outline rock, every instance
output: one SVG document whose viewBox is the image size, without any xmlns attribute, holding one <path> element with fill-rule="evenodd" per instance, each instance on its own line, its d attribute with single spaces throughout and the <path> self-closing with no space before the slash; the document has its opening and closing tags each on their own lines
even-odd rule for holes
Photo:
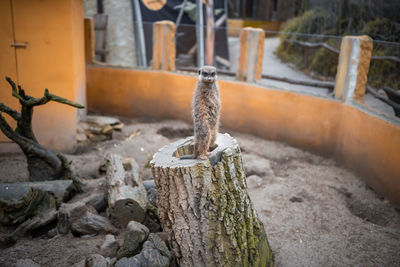
<svg viewBox="0 0 400 267">
<path fill-rule="evenodd" d="M 98 254 L 93 254 L 86 258 L 85 265 L 85 267 L 110 267 L 111 265 L 110 261 L 104 258 L 102 255 Z"/>
<path fill-rule="evenodd" d="M 157 232 L 156 234 L 162 239 L 167 246 L 168 246 L 168 241 L 169 237 L 168 233 L 164 232 Z"/>
<path fill-rule="evenodd" d="M 107 198 L 105 194 L 101 192 L 97 192 L 90 195 L 86 198 L 84 200 L 85 203 L 92 206 L 96 209 L 97 212 L 101 212 L 107 209 L 107 205 L 108 207 Z"/>
<path fill-rule="evenodd" d="M 156 234 L 151 233 L 147 241 L 143 244 L 143 248 L 141 252 L 137 255 L 133 257 L 129 258 L 124 257 L 117 262 L 115 266 L 118 267 L 145 267 L 149 266 L 156 267 L 168 267 L 171 259 L 171 254 L 164 242 L 160 237 Z"/>
<path fill-rule="evenodd" d="M 247 176 L 246 180 L 248 188 L 248 189 L 252 189 L 260 187 L 264 182 L 263 179 L 256 175 L 252 175 L 248 177 Z"/>
<path fill-rule="evenodd" d="M 85 259 L 81 260 L 81 261 L 76 263 L 71 266 L 74 267 L 86 267 L 86 259 Z"/>
<path fill-rule="evenodd" d="M 142 223 L 143 224 L 149 229 L 151 233 L 154 233 L 162 231 L 161 224 L 159 219 L 156 213 L 152 211 L 148 211 L 144 220 Z"/>
<path fill-rule="evenodd" d="M 151 202 L 149 203 L 156 207 L 157 205 L 157 198 L 158 198 L 156 189 L 154 188 L 149 188 L 151 189 L 147 190 L 146 189 L 148 201 Z"/>
<path fill-rule="evenodd" d="M 142 182 L 144 187 L 145 187 L 146 191 L 152 188 L 156 189 L 155 188 L 155 183 L 153 179 L 151 180 L 146 180 Z"/>
<path fill-rule="evenodd" d="M 63 203 L 59 208 L 57 217 L 58 219 L 57 229 L 60 234 L 66 234 L 70 231 L 71 223 L 78 220 L 85 215 L 86 212 L 91 209 L 96 210 L 92 207 L 88 206 L 84 203 L 79 201 L 72 203 Z"/>
<path fill-rule="evenodd" d="M 101 247 L 100 249 L 101 251 L 101 255 L 105 256 L 103 257 L 108 257 L 112 258 L 116 256 L 117 252 L 118 252 L 119 246 L 118 242 L 116 240 L 114 235 L 106 235 L 106 237 L 105 241 Z"/>
<path fill-rule="evenodd" d="M 171 258 L 171 254 L 166 244 L 165 243 L 158 234 L 152 233 L 150 233 L 147 242 L 151 242 L 154 248 L 156 248 L 161 254 L 169 259 Z M 145 247 L 145 244 L 142 246 Z"/>
<path fill-rule="evenodd" d="M 246 176 L 257 175 L 261 177 L 266 176 L 273 176 L 274 174 L 269 160 L 259 156 L 252 154 L 243 153 L 242 156 L 244 168 Z"/>
<path fill-rule="evenodd" d="M 96 211 L 99 212 L 105 211 L 108 205 L 106 194 L 103 192 L 98 191 L 96 192 L 90 192 L 81 197 L 76 200 L 74 198 L 74 202 L 79 201 L 83 202 L 84 204 L 89 205 L 95 208 Z"/>
<path fill-rule="evenodd" d="M 99 125 L 99 126 L 110 125 L 115 125 L 121 123 L 119 119 L 111 117 L 104 116 L 86 115 L 82 120 L 82 121 Z"/>
<path fill-rule="evenodd" d="M 77 133 L 76 135 L 76 139 L 78 143 L 82 143 L 87 141 L 87 135 L 84 133 Z"/>
<path fill-rule="evenodd" d="M 85 186 L 83 188 L 84 192 L 90 193 L 91 192 L 106 191 L 107 185 L 106 179 L 103 177 L 104 178 L 91 179 L 87 179 L 86 182 Z"/>
<path fill-rule="evenodd" d="M 150 203 L 151 204 L 156 207 L 157 199 L 157 191 L 156 189 L 154 180 L 146 180 L 144 181 L 143 182 L 143 186 L 145 187 L 147 195 L 147 198 Z"/>
<path fill-rule="evenodd" d="M 47 236 L 48 238 L 52 238 L 59 234 L 57 228 L 58 227 L 56 227 L 52 229 L 47 232 Z"/>
<path fill-rule="evenodd" d="M 65 204 L 67 203 L 62 204 L 58 212 L 58 222 L 57 229 L 60 234 L 64 234 L 68 233 L 69 229 L 76 235 L 88 235 L 102 233 L 110 233 L 117 234 L 118 230 L 114 227 L 108 219 L 97 214 L 95 208 L 80 201 L 72 203 Z"/>
<path fill-rule="evenodd" d="M 30 259 L 20 259 L 19 261 L 18 259 L 15 265 L 15 267 L 40 267 L 40 264 L 35 263 L 35 262 Z"/>
<path fill-rule="evenodd" d="M 134 257 L 128 258 L 124 257 L 117 261 L 117 264 L 116 262 L 115 267 L 140 267 L 142 266 L 136 256 Z"/>
<path fill-rule="evenodd" d="M 135 255 L 140 252 L 140 247 L 141 243 L 146 240 L 149 234 L 149 229 L 145 226 L 135 221 L 132 221 L 128 223 L 127 228 L 127 232 L 124 239 L 123 243 L 117 254 L 117 259 L 120 259 L 124 257 L 131 257 Z"/>
<path fill-rule="evenodd" d="M 78 220 L 71 223 L 71 232 L 76 235 L 82 235 L 103 234 L 110 233 L 114 234 L 118 234 L 118 230 L 114 227 L 108 219 L 99 215 L 91 213 L 89 211 L 84 214 L 84 216 Z"/>
</svg>

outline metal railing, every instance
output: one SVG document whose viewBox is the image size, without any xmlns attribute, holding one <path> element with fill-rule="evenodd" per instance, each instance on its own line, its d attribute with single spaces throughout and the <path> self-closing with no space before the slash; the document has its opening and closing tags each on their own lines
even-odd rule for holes
<svg viewBox="0 0 400 267">
<path fill-rule="evenodd" d="M 339 55 L 340 51 L 332 47 L 327 44 L 322 42 L 316 43 L 305 42 L 296 40 L 290 40 L 286 39 L 285 42 L 288 43 L 297 45 L 308 48 L 317 48 L 322 47 L 335 54 Z M 371 56 L 371 60 L 387 60 L 392 61 L 398 63 L 400 63 L 400 58 L 395 56 Z"/>
</svg>

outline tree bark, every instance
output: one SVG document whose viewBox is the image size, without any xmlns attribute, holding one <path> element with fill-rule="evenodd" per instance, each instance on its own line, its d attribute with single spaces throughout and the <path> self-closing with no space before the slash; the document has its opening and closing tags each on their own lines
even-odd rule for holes
<svg viewBox="0 0 400 267">
<path fill-rule="evenodd" d="M 157 205 L 163 230 L 169 234 L 171 247 L 180 266 L 274 266 L 274 257 L 269 245 L 263 224 L 258 218 L 247 193 L 247 185 L 238 143 L 229 134 L 219 134 L 217 140 L 218 147 L 212 151 L 209 160 L 181 160 L 177 157 L 189 154 L 192 149 L 192 137 L 181 140 L 164 147 L 155 154 L 151 163 L 152 170 L 158 193 Z"/>
<path fill-rule="evenodd" d="M 133 159 L 129 159 L 124 162 L 120 155 L 110 154 L 106 156 L 107 166 L 107 172 L 108 194 L 109 214 L 110 212 L 112 222 L 119 227 L 124 228 L 132 220 L 140 222 L 143 222 L 146 214 L 148 202 L 146 192 L 141 180 L 139 167 Z"/>
</svg>

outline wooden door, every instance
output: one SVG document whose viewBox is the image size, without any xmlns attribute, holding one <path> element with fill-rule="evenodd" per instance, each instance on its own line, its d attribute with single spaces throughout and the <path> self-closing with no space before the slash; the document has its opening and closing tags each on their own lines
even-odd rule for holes
<svg viewBox="0 0 400 267">
<path fill-rule="evenodd" d="M 17 72 L 15 48 L 10 45 L 14 43 L 13 30 L 13 21 L 11 9 L 11 0 L 5 0 L 0 2 L 0 103 L 4 103 L 11 108 L 18 109 L 19 107 L 18 101 L 11 95 L 11 88 L 5 79 L 5 75 L 11 77 L 14 81 L 18 81 Z M 0 130 L 0 144 L 10 144 L 12 143 Z M 17 124 L 7 115 L 3 113 L 3 115 L 13 128 Z M 3 149 L 0 148 L 0 152 L 5 149 L 5 146 L 2 146 Z"/>
</svg>

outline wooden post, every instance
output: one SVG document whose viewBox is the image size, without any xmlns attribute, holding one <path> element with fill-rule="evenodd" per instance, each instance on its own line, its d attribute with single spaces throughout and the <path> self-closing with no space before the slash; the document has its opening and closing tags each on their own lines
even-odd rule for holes
<svg viewBox="0 0 400 267">
<path fill-rule="evenodd" d="M 214 10 L 214 1 L 212 0 L 206 0 L 206 16 L 207 20 L 206 23 L 207 27 L 206 28 L 205 57 L 205 65 L 210 65 L 211 67 L 214 63 L 214 58 L 215 36 L 215 31 Z"/>
<path fill-rule="evenodd" d="M 219 134 L 216 142 L 218 147 L 211 152 L 208 160 L 192 159 L 180 160 L 179 156 L 189 154 L 192 149 L 192 137 L 180 140 L 164 147 L 155 154 L 151 163 L 152 170 L 157 190 L 158 198 L 157 204 L 159 215 L 164 231 L 168 233 L 170 238 L 169 242 L 179 266 L 273 266 L 274 260 L 262 222 L 258 219 L 248 194 L 245 174 L 243 168 L 239 145 L 236 140 L 228 134 Z"/>
<path fill-rule="evenodd" d="M 242 29 L 240 33 L 240 51 L 237 72 L 237 80 L 240 81 L 254 82 L 261 79 L 262 64 L 263 58 L 264 42 L 265 34 L 262 29 L 258 29 L 247 27 Z"/>
<path fill-rule="evenodd" d="M 369 36 L 363 35 L 365 36 L 347 36 L 343 37 L 341 45 L 334 92 L 335 92 L 335 97 L 346 103 L 350 103 L 354 100 L 363 104 L 364 100 L 365 90 L 373 46 L 372 40 Z"/>
<path fill-rule="evenodd" d="M 176 51 L 174 38 L 175 36 L 175 25 L 173 22 L 164 20 L 166 21 L 161 21 L 153 23 L 153 63 L 152 65 L 154 70 L 158 70 L 175 71 L 175 65 Z"/>
<path fill-rule="evenodd" d="M 89 64 L 93 63 L 93 61 L 95 57 L 95 40 L 94 25 L 93 18 L 85 18 L 84 20 L 84 24 L 85 44 L 85 55 L 86 63 Z"/>
</svg>

